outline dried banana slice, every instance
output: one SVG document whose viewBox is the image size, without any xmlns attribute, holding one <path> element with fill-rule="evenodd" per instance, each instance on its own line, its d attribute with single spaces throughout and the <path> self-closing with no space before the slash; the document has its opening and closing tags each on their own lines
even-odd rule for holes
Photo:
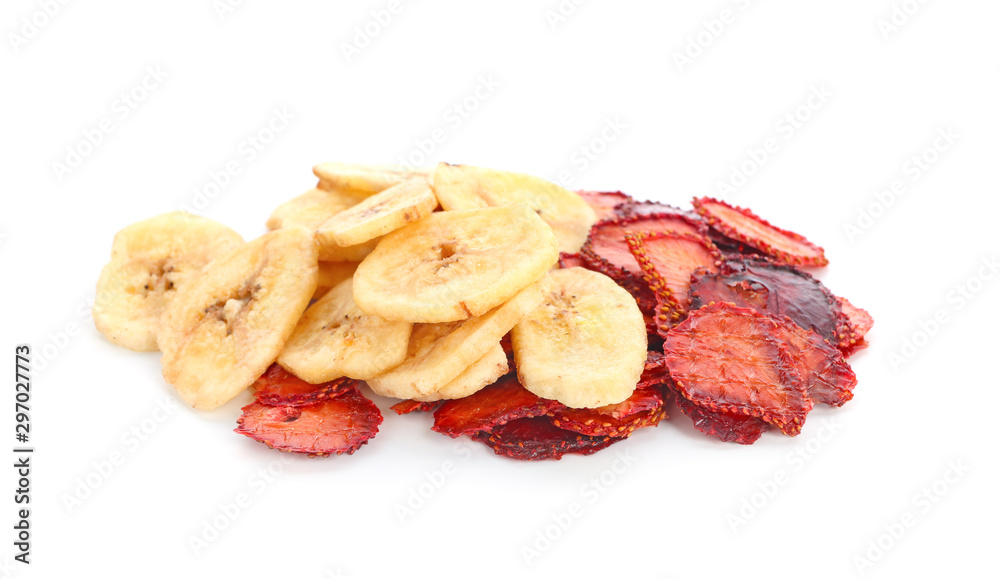
<svg viewBox="0 0 1000 579">
<path fill-rule="evenodd" d="M 352 192 L 336 191 L 327 191 L 322 189 L 314 188 L 290 200 L 279 206 L 273 211 L 266 224 L 268 228 L 272 230 L 291 225 L 302 225 L 314 232 L 323 223 L 335 215 L 363 201 L 366 197 Z"/>
<path fill-rule="evenodd" d="M 447 211 L 521 203 L 526 204 L 537 213 L 553 230 L 559 243 L 559 252 L 572 253 L 579 251 L 586 239 L 591 227 L 597 220 L 597 214 L 579 195 L 543 179 L 529 175 L 463 165 L 440 163 L 431 176 L 431 185 L 442 207 Z"/>
<path fill-rule="evenodd" d="M 644 368 L 647 352 L 647 339 L 643 316 L 632 296 L 607 276 L 578 267 L 549 272 L 555 288 L 546 293 L 544 304 L 524 317 L 512 330 L 511 337 L 518 375 L 525 388 L 540 397 L 554 399 L 572 408 L 592 408 L 622 402 L 631 395 Z"/>
<path fill-rule="evenodd" d="M 495 382 L 509 371 L 508 359 L 500 343 L 490 348 L 484 356 L 469 367 L 453 380 L 432 394 L 415 399 L 421 402 L 463 398 L 470 395 Z"/>
<path fill-rule="evenodd" d="M 96 328 L 114 343 L 135 351 L 157 351 L 156 336 L 162 312 L 179 288 L 187 284 L 198 271 L 213 259 L 230 252 L 243 244 L 243 239 L 233 230 L 212 220 L 182 212 L 171 212 L 130 225 L 116 234 L 112 246 L 111 260 L 103 269 L 99 278 L 92 314 Z"/>
<path fill-rule="evenodd" d="M 411 335 L 407 358 L 403 363 L 383 374 L 366 381 L 376 394 L 391 397 L 409 399 L 428 396 L 439 391 L 484 357 L 523 316 L 538 307 L 549 292 L 551 284 L 548 276 L 544 276 L 537 282 L 524 289 L 508 302 L 481 316 L 460 322 L 436 324 L 416 324 Z"/>
<path fill-rule="evenodd" d="M 406 356 L 412 325 L 407 322 L 394 322 L 366 314 L 356 307 L 353 297 L 353 279 L 347 279 L 335 287 L 321 299 L 308 308 L 301 318 L 278 359 L 278 363 L 299 378 L 309 383 L 318 384 L 344 376 L 361 380 L 368 379 L 402 363 Z"/>
<path fill-rule="evenodd" d="M 433 192 L 425 179 L 413 179 L 388 188 L 337 214 L 318 227 L 316 237 L 322 251 L 323 246 L 331 245 L 343 247 L 360 244 L 384 235 L 409 223 L 417 221 L 429 214 L 437 207 L 438 202 Z"/>
<path fill-rule="evenodd" d="M 371 254 L 360 264 L 355 274 L 354 298 L 359 307 L 367 313 L 388 319 L 424 323 L 450 322 L 482 315 L 503 303 L 541 277 L 558 259 L 556 240 L 550 228 L 527 206 L 521 204 L 492 208 L 434 213 L 421 220 L 386 235 Z"/>
<path fill-rule="evenodd" d="M 163 352 L 162 369 L 164 378 L 176 387 L 181 397 L 197 409 L 212 409 L 220 406 L 252 384 L 277 357 L 309 302 L 317 284 L 317 258 L 312 233 L 303 226 L 288 226 L 262 236 L 204 268 L 192 282 L 181 289 L 167 305 L 158 334 L 158 345 Z"/>
<path fill-rule="evenodd" d="M 414 168 L 401 165 L 367 164 L 357 164 L 333 162 L 319 164 L 313 168 L 313 172 L 320 180 L 318 187 L 322 189 L 333 191 L 350 191 L 364 196 L 372 195 L 416 177 L 426 177 L 431 173 L 429 168 Z"/>
<path fill-rule="evenodd" d="M 318 300 L 330 290 L 338 285 L 343 281 L 347 279 L 352 278 L 357 267 L 358 263 L 349 261 L 338 262 L 324 261 L 318 262 L 318 278 L 317 287 L 312 299 Z"/>
</svg>

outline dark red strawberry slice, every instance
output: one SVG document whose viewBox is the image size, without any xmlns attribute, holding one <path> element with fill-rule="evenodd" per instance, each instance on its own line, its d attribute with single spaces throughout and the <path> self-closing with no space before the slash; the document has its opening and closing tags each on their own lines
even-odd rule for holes
<svg viewBox="0 0 1000 579">
<path fill-rule="evenodd" d="M 760 418 L 721 412 L 715 412 L 699 406 L 679 396 L 675 399 L 679 409 L 692 420 L 694 427 L 699 431 L 705 434 L 716 437 L 725 442 L 734 442 L 746 445 L 752 444 L 758 440 L 765 431 L 769 430 L 770 426 Z"/>
<path fill-rule="evenodd" d="M 783 263 L 795 265 L 825 266 L 828 262 L 822 248 L 810 242 L 799 234 L 776 227 L 747 209 L 730 205 L 722 201 L 707 197 L 693 199 L 692 203 L 698 213 L 711 227 L 726 236 L 751 246 Z"/>
<path fill-rule="evenodd" d="M 665 362 L 678 392 L 687 399 L 709 410 L 757 417 L 775 425 L 787 435 L 798 434 L 813 404 L 806 391 L 805 383 L 798 373 L 796 363 L 775 333 L 776 322 L 768 316 L 747 308 L 740 308 L 728 303 L 718 303 L 691 312 L 686 319 L 668 332 L 664 342 Z"/>
<path fill-rule="evenodd" d="M 365 397 L 355 388 L 351 388 L 333 399 L 307 406 L 268 406 L 256 401 L 244 407 L 235 432 L 242 434 L 278 450 L 299 453 L 307 453 L 311 456 L 325 456 L 344 453 L 351 454 L 376 435 L 383 418 L 377 406 Z"/>
<path fill-rule="evenodd" d="M 787 315 L 802 327 L 816 332 L 826 339 L 836 344 L 841 315 L 840 307 L 832 293 L 821 283 L 809 274 L 793 266 L 776 264 L 765 259 L 748 257 L 740 259 L 724 261 L 718 274 L 695 275 L 691 283 L 692 309 L 715 302 L 731 302 L 739 306 L 752 308 L 773 315 Z"/>
<path fill-rule="evenodd" d="M 560 406 L 560 402 L 541 398 L 525 389 L 519 382 L 515 374 L 511 373 L 503 377 L 495 383 L 465 398 L 446 401 L 434 413 L 434 431 L 454 437 L 492 429 L 496 426 L 518 418 L 540 416 L 547 414 Z"/>
<path fill-rule="evenodd" d="M 847 298 L 837 297 L 836 299 L 842 311 L 841 321 L 838 332 L 838 346 L 846 357 L 868 346 L 865 336 L 875 323 L 872 317 L 866 310 L 854 306 Z"/>
<path fill-rule="evenodd" d="M 707 236 L 718 249 L 723 256 L 728 259 L 734 259 L 746 256 L 767 256 L 755 248 L 735 239 L 726 236 L 713 229 L 709 228 Z"/>
<path fill-rule="evenodd" d="M 576 409 L 565 407 L 557 408 L 551 415 L 555 426 L 591 436 L 604 436 L 627 437 L 636 429 L 658 424 L 666 415 L 662 390 L 656 387 L 645 387 L 636 389 L 630 397 L 623 402 L 592 409 Z"/>
<path fill-rule="evenodd" d="M 581 191 L 576 191 L 583 199 L 595 211 L 599 222 L 611 218 L 618 217 L 615 208 L 620 204 L 632 201 L 630 196 L 619 191 L 615 192 Z"/>
<path fill-rule="evenodd" d="M 430 412 L 435 410 L 443 401 L 424 402 L 413 400 L 404 400 L 391 406 L 391 409 L 397 413 L 397 415 L 403 415 L 415 412 Z"/>
<path fill-rule="evenodd" d="M 660 232 L 658 233 L 626 233 L 626 241 L 633 256 L 639 264 L 644 274 L 644 278 L 656 294 L 671 297 L 680 308 L 685 313 L 690 307 L 689 291 L 692 274 L 699 270 L 705 273 L 717 273 L 723 257 L 706 237 L 672 232 Z"/>
<path fill-rule="evenodd" d="M 296 406 L 314 404 L 337 396 L 354 387 L 354 381 L 347 378 L 341 378 L 321 384 L 310 384 L 296 377 L 279 365 L 275 363 L 253 384 L 257 400 L 263 404 L 273 406 L 291 405 Z"/>
<path fill-rule="evenodd" d="M 491 447 L 496 454 L 519 460 L 558 460 L 567 454 L 589 455 L 623 439 L 609 436 L 588 436 L 560 428 L 554 425 L 552 419 L 546 416 L 520 418 L 495 427 L 491 432 L 482 432 L 475 434 L 473 438 Z"/>
<path fill-rule="evenodd" d="M 813 401 L 839 407 L 853 397 L 853 390 L 857 383 L 855 374 L 844 358 L 842 352 L 813 331 L 806 330 L 795 323 L 788 317 L 783 316 L 777 320 L 776 332 L 785 342 L 789 353 L 798 365 L 798 372 L 805 382 L 808 394 Z"/>
</svg>

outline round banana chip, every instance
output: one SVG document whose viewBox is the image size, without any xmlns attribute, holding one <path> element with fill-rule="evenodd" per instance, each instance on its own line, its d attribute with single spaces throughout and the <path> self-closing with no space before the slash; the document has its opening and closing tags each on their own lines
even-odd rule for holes
<svg viewBox="0 0 1000 579">
<path fill-rule="evenodd" d="M 432 394 L 413 399 L 422 402 L 429 402 L 443 400 L 463 398 L 470 395 L 495 382 L 509 371 L 508 357 L 499 343 L 490 348 L 482 358 L 469 367 L 453 380 Z"/>
<path fill-rule="evenodd" d="M 284 203 L 276 208 L 266 222 L 267 228 L 272 230 L 291 225 L 302 225 L 314 232 L 323 223 L 335 215 L 363 201 L 367 197 L 352 192 L 336 191 L 330 191 L 314 188 Z M 332 262 L 338 259 L 327 259 Z"/>
<path fill-rule="evenodd" d="M 312 298 L 314 300 L 318 300 L 330 290 L 338 285 L 343 281 L 347 279 L 352 278 L 357 267 L 358 263 L 349 261 L 340 262 L 320 261 L 318 264 L 318 278 L 317 287 Z"/>
<path fill-rule="evenodd" d="M 362 261 L 355 274 L 354 298 L 359 307 L 367 313 L 388 319 L 424 323 L 437 323 L 461 320 L 481 315 L 502 304 L 542 276 L 558 258 L 557 244 L 550 228 L 526 205 L 510 205 L 502 207 L 433 213 L 421 220 L 386 235 L 371 254 Z"/>
<path fill-rule="evenodd" d="M 440 163 L 431 176 L 431 185 L 442 207 L 447 211 L 499 206 L 517 203 L 526 204 L 537 213 L 553 230 L 559 243 L 559 252 L 577 253 L 585 241 L 592 225 L 597 221 L 597 216 L 593 209 L 577 194 L 548 181 L 529 175 L 463 165 Z"/>
<path fill-rule="evenodd" d="M 182 212 L 172 212 L 132 224 L 116 234 L 112 246 L 111 260 L 103 269 L 99 278 L 92 314 L 96 328 L 114 343 L 135 351 L 157 351 L 156 336 L 162 312 L 177 291 L 191 280 L 192 276 L 213 259 L 230 252 L 243 244 L 243 239 L 233 230 L 212 220 Z"/>
<path fill-rule="evenodd" d="M 427 177 L 431 169 L 423 168 L 413 168 L 401 165 L 359 164 L 328 162 L 317 165 L 313 169 L 314 174 L 320 179 L 319 188 L 332 191 L 349 191 L 366 196 L 375 194 L 415 177 Z"/>
<path fill-rule="evenodd" d="M 334 288 L 321 299 L 308 308 L 298 323 L 277 361 L 290 372 L 304 381 L 315 384 L 325 382 L 344 376 L 360 380 L 371 378 L 403 362 L 406 357 L 412 325 L 407 322 L 393 322 L 365 314 L 355 305 L 353 297 L 353 279 L 347 279 Z"/>
<path fill-rule="evenodd" d="M 180 290 L 167 305 L 158 335 L 158 344 L 163 353 L 162 370 L 165 380 L 174 385 L 183 399 L 198 409 L 216 409 L 251 385 L 277 357 L 309 302 L 317 283 L 317 258 L 312 233 L 303 226 L 288 226 L 264 235 L 205 267 L 193 281 Z"/>
<path fill-rule="evenodd" d="M 432 212 L 436 208 L 438 203 L 426 179 L 414 179 L 391 187 L 366 199 L 358 204 L 337 214 L 317 228 L 316 237 L 322 251 L 323 247 L 329 245 L 344 247 L 360 244 L 384 235 L 409 223 L 419 220 Z"/>
<path fill-rule="evenodd" d="M 525 388 L 540 397 L 554 399 L 572 408 L 592 408 L 622 402 L 632 394 L 643 370 L 647 354 L 647 337 L 643 316 L 632 296 L 607 276 L 578 267 L 549 272 L 555 287 L 546 294 L 544 304 L 524 317 L 512 330 L 511 338 L 518 375 Z"/>
<path fill-rule="evenodd" d="M 482 316 L 463 321 L 438 324 L 416 324 L 412 331 L 406 361 L 383 374 L 367 380 L 368 385 L 378 394 L 390 397 L 409 399 L 428 396 L 439 391 L 484 357 L 521 318 L 541 304 L 551 285 L 548 276 L 543 276 L 540 280 L 521 291 L 511 300 Z M 455 386 L 457 390 L 464 386 Z"/>
</svg>

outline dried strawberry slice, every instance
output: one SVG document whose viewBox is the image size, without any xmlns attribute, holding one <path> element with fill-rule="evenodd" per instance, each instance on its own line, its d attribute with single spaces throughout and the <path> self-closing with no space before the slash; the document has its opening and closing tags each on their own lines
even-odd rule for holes
<svg viewBox="0 0 1000 579">
<path fill-rule="evenodd" d="M 691 312 L 686 319 L 668 332 L 664 342 L 665 362 L 678 392 L 687 399 L 712 411 L 735 413 L 757 417 L 775 425 L 787 435 L 798 434 L 813 403 L 797 370 L 797 365 L 775 333 L 776 320 L 751 309 L 737 307 L 728 303 L 718 303 Z"/>
<path fill-rule="evenodd" d="M 313 404 L 335 397 L 354 387 L 354 381 L 347 378 L 341 378 L 321 384 L 310 384 L 298 378 L 277 364 L 272 364 L 268 369 L 254 384 L 256 399 L 263 404 L 273 406 L 281 406 L 286 405 L 297 406 Z"/>
<path fill-rule="evenodd" d="M 615 213 L 619 216 L 625 218 L 632 218 L 642 216 L 672 214 L 685 216 L 695 222 L 701 223 L 701 233 L 704 233 L 707 228 L 702 222 L 700 217 L 695 212 L 682 209 L 672 205 L 654 201 L 632 201 L 620 204 L 615 209 Z"/>
<path fill-rule="evenodd" d="M 699 270 L 708 273 L 718 273 L 723 257 L 706 237 L 672 232 L 660 232 L 658 233 L 626 233 L 626 241 L 630 251 L 644 273 L 644 278 L 657 295 L 670 296 L 684 313 L 690 308 L 689 290 L 692 274 Z"/>
<path fill-rule="evenodd" d="M 765 431 L 769 430 L 769 424 L 758 418 L 743 415 L 720 412 L 715 412 L 697 405 L 679 396 L 676 400 L 678 408 L 691 419 L 695 428 L 702 433 L 716 437 L 725 442 L 734 442 L 746 445 L 752 444 L 758 440 Z"/>
<path fill-rule="evenodd" d="M 684 215 L 664 213 L 605 221 L 593 226 L 581 252 L 581 256 L 588 264 L 589 269 L 599 271 L 620 282 L 632 278 L 641 279 L 642 270 L 630 251 L 625 238 L 626 233 L 671 231 L 701 235 L 704 225 Z"/>
<path fill-rule="evenodd" d="M 841 406 L 853 397 L 853 390 L 857 383 L 856 375 L 847 363 L 841 351 L 813 331 L 804 329 L 786 316 L 777 317 L 776 333 L 786 342 L 789 354 L 798 365 L 798 372 L 805 382 L 808 395 L 815 403 L 823 403 L 833 406 Z"/>
<path fill-rule="evenodd" d="M 443 402 L 441 401 L 423 402 L 414 400 L 404 400 L 391 406 L 391 409 L 397 413 L 397 415 L 403 415 L 415 412 L 430 412 L 435 410 Z"/>
<path fill-rule="evenodd" d="M 376 435 L 383 418 L 377 406 L 361 394 L 357 388 L 350 388 L 335 398 L 307 406 L 269 406 L 256 401 L 244 407 L 235 432 L 242 434 L 278 450 L 299 453 L 307 453 L 311 456 L 325 456 L 344 453 L 351 454 Z"/>
<path fill-rule="evenodd" d="M 836 299 L 842 311 L 841 321 L 838 331 L 838 346 L 846 357 L 868 346 L 865 336 L 875 323 L 869 312 L 855 306 L 845 298 L 837 297 Z"/>
<path fill-rule="evenodd" d="M 709 228 L 707 236 L 718 249 L 723 256 L 728 259 L 734 259 L 746 256 L 767 256 L 755 248 L 735 239 L 726 236 L 714 229 Z"/>
<path fill-rule="evenodd" d="M 583 191 L 577 191 L 578 195 L 596 212 L 598 221 L 602 221 L 610 218 L 614 218 L 618 216 L 616 209 L 617 206 L 632 201 L 632 197 L 619 191 L 613 192 Z"/>
<path fill-rule="evenodd" d="M 560 268 L 581 267 L 586 267 L 586 263 L 580 255 L 579 253 L 569 253 L 561 252 L 559 256 L 559 261 L 558 261 Z"/>
<path fill-rule="evenodd" d="M 481 431 L 488 431 L 497 426 L 519 418 L 541 416 L 553 411 L 561 405 L 558 401 L 541 398 L 525 389 L 519 382 L 514 373 L 504 376 L 493 384 L 465 398 L 446 401 L 434 413 L 434 423 L 432 430 L 449 436 L 456 437 Z"/>
<path fill-rule="evenodd" d="M 552 419 L 546 416 L 514 419 L 506 424 L 496 426 L 491 432 L 480 432 L 475 434 L 473 438 L 491 447 L 496 454 L 519 460 L 539 460 L 558 459 L 567 454 L 590 455 L 624 438 L 605 436 L 588 436 L 560 428 L 554 425 Z"/>
<path fill-rule="evenodd" d="M 812 243 L 799 234 L 776 227 L 747 209 L 730 205 L 722 201 L 707 197 L 693 199 L 692 204 L 709 226 L 726 236 L 747 244 L 775 258 L 782 263 L 797 265 L 826 266 L 828 262 L 822 248 Z"/>
<path fill-rule="evenodd" d="M 692 309 L 715 302 L 731 302 L 739 306 L 752 308 L 773 315 L 787 315 L 804 328 L 814 331 L 832 342 L 836 342 L 838 328 L 841 318 L 840 307 L 832 293 L 821 283 L 809 274 L 793 266 L 776 264 L 765 259 L 748 257 L 737 260 L 724 261 L 718 274 L 695 275 L 691 285 Z"/>
<path fill-rule="evenodd" d="M 556 409 L 551 415 L 554 426 L 591 436 L 604 436 L 627 437 L 636 429 L 658 424 L 667 415 L 664 406 L 664 398 L 660 388 L 652 387 L 637 388 L 630 397 L 621 403 L 590 409 L 578 409 L 563 407 Z"/>
</svg>

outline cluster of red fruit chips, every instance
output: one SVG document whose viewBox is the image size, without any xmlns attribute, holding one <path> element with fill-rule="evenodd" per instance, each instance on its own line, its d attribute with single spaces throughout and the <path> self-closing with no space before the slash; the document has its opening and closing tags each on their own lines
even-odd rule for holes
<svg viewBox="0 0 1000 579">
<path fill-rule="evenodd" d="M 633 394 L 624 402 L 594 409 L 574 409 L 530 393 L 519 383 L 509 344 L 505 344 L 512 372 L 482 390 L 463 399 L 434 402 L 402 401 L 391 408 L 400 415 L 416 411 L 433 411 L 433 430 L 453 437 L 468 435 L 502 455 L 521 460 L 559 459 L 566 454 L 591 454 L 663 420 L 670 400 L 704 433 L 729 442 L 751 444 L 772 427 L 789 436 L 798 434 L 815 402 L 839 407 L 852 398 L 856 377 L 845 359 L 868 345 L 864 337 L 874 322 L 869 314 L 832 293 L 802 268 L 827 265 L 823 250 L 800 235 L 774 226 L 751 212 L 711 198 L 693 199 L 694 212 L 654 202 L 639 202 L 622 193 L 579 192 L 600 217 L 579 254 L 561 254 L 561 267 L 579 266 L 606 274 L 634 296 L 647 321 L 649 350 L 645 369 Z M 354 452 L 376 434 L 383 417 L 376 406 L 359 392 L 357 381 L 345 378 L 319 385 L 306 384 L 274 364 L 255 384 L 256 401 L 243 409 L 236 431 L 277 449 L 319 456 Z"/>
</svg>

